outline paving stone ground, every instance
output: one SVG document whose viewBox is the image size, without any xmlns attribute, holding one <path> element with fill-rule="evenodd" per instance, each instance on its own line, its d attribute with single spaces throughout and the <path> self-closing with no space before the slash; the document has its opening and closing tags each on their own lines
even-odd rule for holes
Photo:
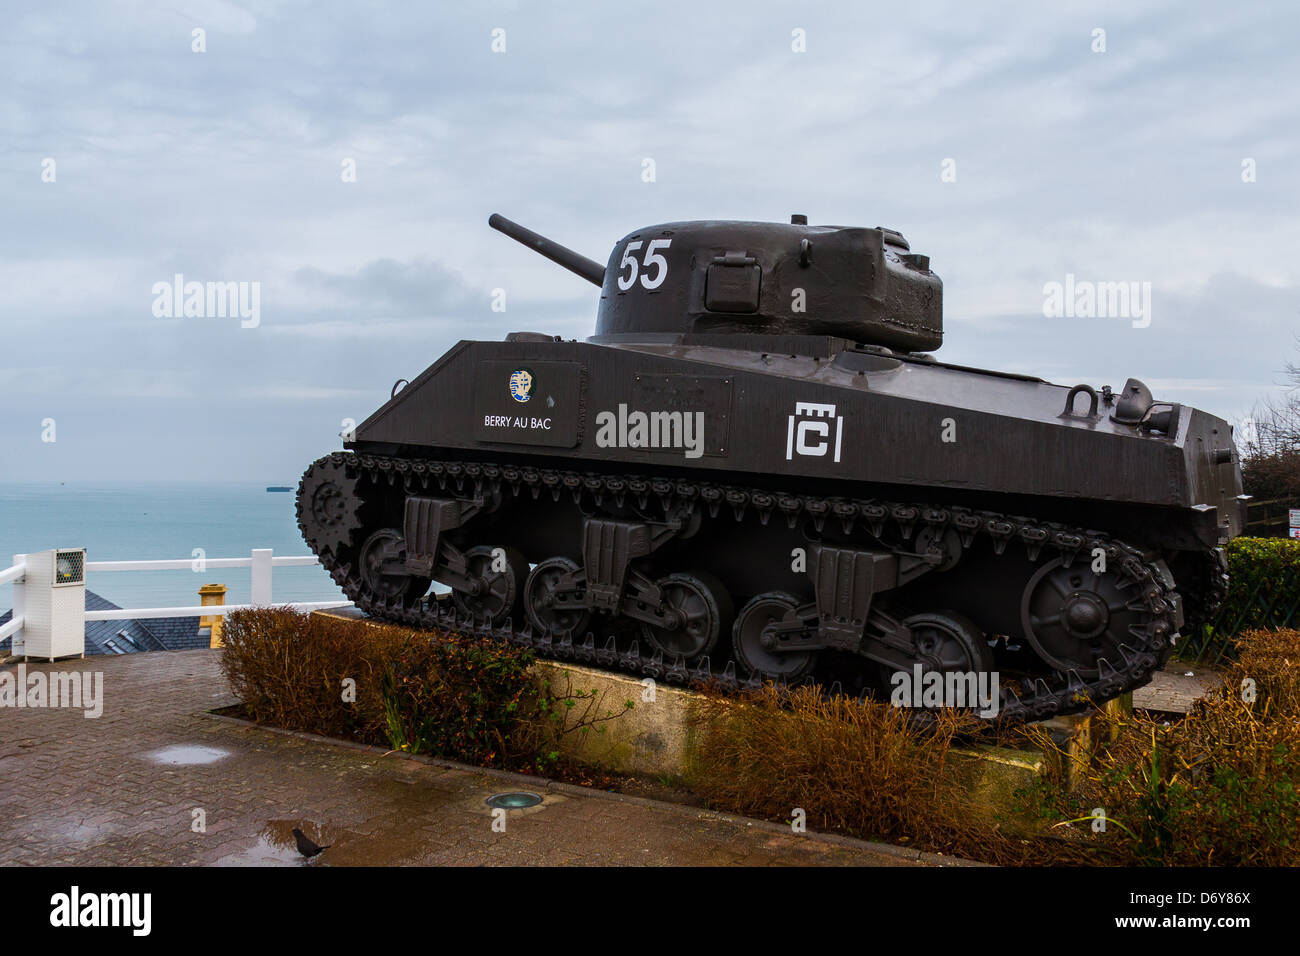
<svg viewBox="0 0 1300 956">
<path fill-rule="evenodd" d="M 922 865 L 935 863 L 856 841 L 793 833 L 784 828 L 674 805 L 635 800 L 534 780 L 530 787 L 546 797 L 540 808 L 508 812 L 505 833 L 493 831 L 488 795 L 521 788 L 519 782 L 472 768 L 441 766 L 254 727 L 204 713 L 235 702 L 218 668 L 219 651 L 144 653 L 27 665 L 28 671 L 103 673 L 104 714 L 88 720 L 79 709 L 0 708 L 0 864 L 155 865 L 303 865 L 290 832 L 294 825 L 328 848 L 312 865 Z M 194 832 L 195 811 L 202 811 L 206 832 Z"/>
<path fill-rule="evenodd" d="M 1188 714 L 1195 702 L 1217 688 L 1222 687 L 1224 680 L 1222 673 L 1211 667 L 1178 661 L 1169 661 L 1162 669 L 1154 673 L 1151 683 L 1132 692 L 1133 707 L 1165 713 Z"/>
</svg>

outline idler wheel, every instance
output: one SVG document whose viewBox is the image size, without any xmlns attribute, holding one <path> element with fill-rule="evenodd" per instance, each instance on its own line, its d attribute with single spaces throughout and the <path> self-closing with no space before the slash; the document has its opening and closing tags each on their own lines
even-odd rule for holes
<svg viewBox="0 0 1300 956">
<path fill-rule="evenodd" d="M 406 550 L 402 533 L 395 529 L 387 528 L 373 532 L 363 544 L 358 556 L 360 574 L 368 592 L 381 599 L 401 598 L 405 600 L 422 597 L 428 590 L 431 583 L 431 579 L 414 577 L 405 571 Z"/>
<path fill-rule="evenodd" d="M 468 575 L 475 583 L 472 591 L 452 590 L 453 603 L 463 612 L 494 627 L 503 624 L 514 613 L 529 573 L 527 561 L 519 551 L 513 548 L 502 548 L 483 545 L 469 549 L 465 554 Z"/>
<path fill-rule="evenodd" d="M 702 573 L 674 573 L 656 582 L 663 596 L 663 608 L 669 620 L 661 627 L 644 621 L 640 623 L 641 633 L 652 649 L 663 653 L 665 660 L 673 661 L 679 656 L 690 661 L 712 652 L 724 630 L 730 626 L 733 613 L 732 602 L 726 589 L 715 577 Z"/>
<path fill-rule="evenodd" d="M 1048 664 L 1059 671 L 1076 670 L 1084 679 L 1098 676 L 1098 661 L 1105 659 L 1119 670 L 1124 665 L 1119 646 L 1129 638 L 1131 628 L 1145 624 L 1146 614 L 1138 593 L 1125 594 L 1136 586 L 1133 582 L 1122 588 L 1114 573 L 1097 574 L 1086 560 L 1078 559 L 1067 568 L 1060 558 L 1041 566 L 1028 582 L 1022 596 L 1021 621 L 1026 637 L 1037 654 Z"/>
<path fill-rule="evenodd" d="M 790 681 L 805 675 L 815 666 L 817 651 L 783 651 L 779 649 L 781 636 L 765 631 L 770 625 L 792 617 L 799 603 L 793 596 L 783 592 L 768 592 L 751 598 L 739 612 L 732 633 L 732 645 L 736 661 L 750 674 L 762 673 Z"/>
<path fill-rule="evenodd" d="M 579 565 L 568 557 L 558 556 L 547 559 L 536 565 L 528 575 L 524 590 L 525 610 L 529 622 L 540 631 L 554 635 L 580 634 L 586 630 L 591 620 L 591 610 L 582 606 L 564 606 L 557 602 L 560 581 L 579 569 Z"/>
</svg>

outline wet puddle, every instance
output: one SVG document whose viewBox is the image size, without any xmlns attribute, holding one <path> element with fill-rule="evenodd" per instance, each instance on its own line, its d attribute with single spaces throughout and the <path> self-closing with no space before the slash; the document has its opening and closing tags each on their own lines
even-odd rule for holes
<svg viewBox="0 0 1300 956">
<path fill-rule="evenodd" d="M 356 830 L 301 818 L 268 820 L 250 846 L 212 861 L 211 866 L 393 866 L 417 862 L 437 850 L 437 841 L 427 842 L 418 824 L 435 808 L 455 808 L 482 818 L 483 831 L 487 834 L 498 814 L 507 814 L 510 820 L 544 811 L 567 798 L 554 793 L 538 794 L 542 801 L 534 806 L 515 808 L 514 804 L 532 800 L 508 800 L 512 808 L 495 810 L 487 801 L 494 796 L 506 796 L 498 790 L 476 788 L 471 793 L 418 785 L 418 781 L 397 779 L 378 782 L 372 795 L 383 811 Z M 321 852 L 308 856 L 301 851 L 293 829 L 301 830 L 308 851 L 320 846 Z M 458 826 L 453 813 L 449 826 Z"/>
<path fill-rule="evenodd" d="M 229 751 L 196 745 L 173 745 L 146 755 L 146 759 L 158 764 L 176 766 L 200 765 L 211 764 L 229 755 Z"/>
<path fill-rule="evenodd" d="M 325 857 L 333 856 L 332 848 L 341 843 L 347 843 L 352 834 L 348 831 L 302 819 L 269 820 L 259 833 L 256 843 L 248 850 L 216 860 L 212 865 L 221 866 L 301 866 L 314 865 Z M 306 841 L 321 849 L 312 856 L 306 856 L 299 848 L 294 828 L 301 832 Z M 311 851 L 311 845 L 303 848 Z"/>
</svg>

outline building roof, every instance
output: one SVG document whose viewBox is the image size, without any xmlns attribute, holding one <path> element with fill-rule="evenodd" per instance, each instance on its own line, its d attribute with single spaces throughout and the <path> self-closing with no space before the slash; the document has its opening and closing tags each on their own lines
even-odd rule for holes
<svg viewBox="0 0 1300 956">
<path fill-rule="evenodd" d="M 199 627 L 200 617 L 165 618 L 87 621 L 85 625 L 85 651 L 86 655 L 131 653 L 143 651 L 184 650 L 210 647 L 210 629 Z M 87 588 L 85 594 L 85 610 L 112 610 L 120 607 Z M 12 637 L 0 641 L 0 653 L 10 653 Z M 12 609 L 0 615 L 0 626 L 12 618 Z"/>
</svg>

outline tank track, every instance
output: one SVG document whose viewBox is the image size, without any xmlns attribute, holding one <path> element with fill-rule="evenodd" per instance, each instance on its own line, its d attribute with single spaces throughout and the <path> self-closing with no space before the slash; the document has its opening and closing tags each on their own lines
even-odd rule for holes
<svg viewBox="0 0 1300 956">
<path fill-rule="evenodd" d="M 1226 556 L 1222 547 L 1196 555 L 1196 574 L 1199 579 L 1200 587 L 1185 595 L 1185 634 L 1199 638 L 1202 626 L 1212 621 L 1227 595 L 1230 581 Z"/>
<path fill-rule="evenodd" d="M 734 661 L 715 671 L 706 656 L 695 665 L 640 655 L 636 640 L 620 651 L 612 636 L 600 647 L 590 631 L 582 641 L 516 629 L 510 620 L 496 628 L 458 614 L 446 600 L 384 598 L 371 593 L 346 553 L 351 546 L 323 542 L 321 530 L 303 507 L 304 496 L 327 469 L 382 486 L 402 484 L 407 492 L 417 494 L 434 488 L 454 496 L 513 495 L 591 496 L 597 503 L 605 496 L 621 504 L 627 497 L 643 505 L 653 497 L 665 506 L 700 503 L 713 517 L 726 508 L 740 520 L 748 509 L 756 509 L 763 524 L 775 514 L 793 524 L 801 518 L 811 519 L 819 530 L 825 521 L 841 522 L 847 532 L 860 521 L 876 536 L 888 525 L 896 526 L 906 538 L 923 525 L 955 528 L 966 550 L 978 536 L 986 536 L 999 556 L 1012 541 L 1025 547 L 1028 559 L 1035 562 L 1045 551 L 1067 561 L 1090 560 L 1095 548 L 1103 548 L 1109 568 L 1118 568 L 1122 580 L 1138 583 L 1146 621 L 1130 629 L 1130 639 L 1120 646 L 1121 662 L 1099 661 L 1096 676 L 1086 679 L 1074 670 L 1021 680 L 1020 694 L 1003 685 L 998 724 L 1012 724 L 1080 711 L 1143 685 L 1165 661 L 1178 637 L 1177 602 L 1172 578 L 1154 557 L 1105 533 L 991 511 L 925 504 L 779 493 L 729 484 L 460 461 L 406 459 L 338 451 L 317 460 L 305 471 L 298 490 L 299 528 L 334 580 L 359 609 L 376 618 L 430 630 L 455 632 L 530 648 L 540 657 L 585 663 L 683 687 L 708 681 L 728 692 L 759 686 L 757 678 L 737 678 Z"/>
</svg>

